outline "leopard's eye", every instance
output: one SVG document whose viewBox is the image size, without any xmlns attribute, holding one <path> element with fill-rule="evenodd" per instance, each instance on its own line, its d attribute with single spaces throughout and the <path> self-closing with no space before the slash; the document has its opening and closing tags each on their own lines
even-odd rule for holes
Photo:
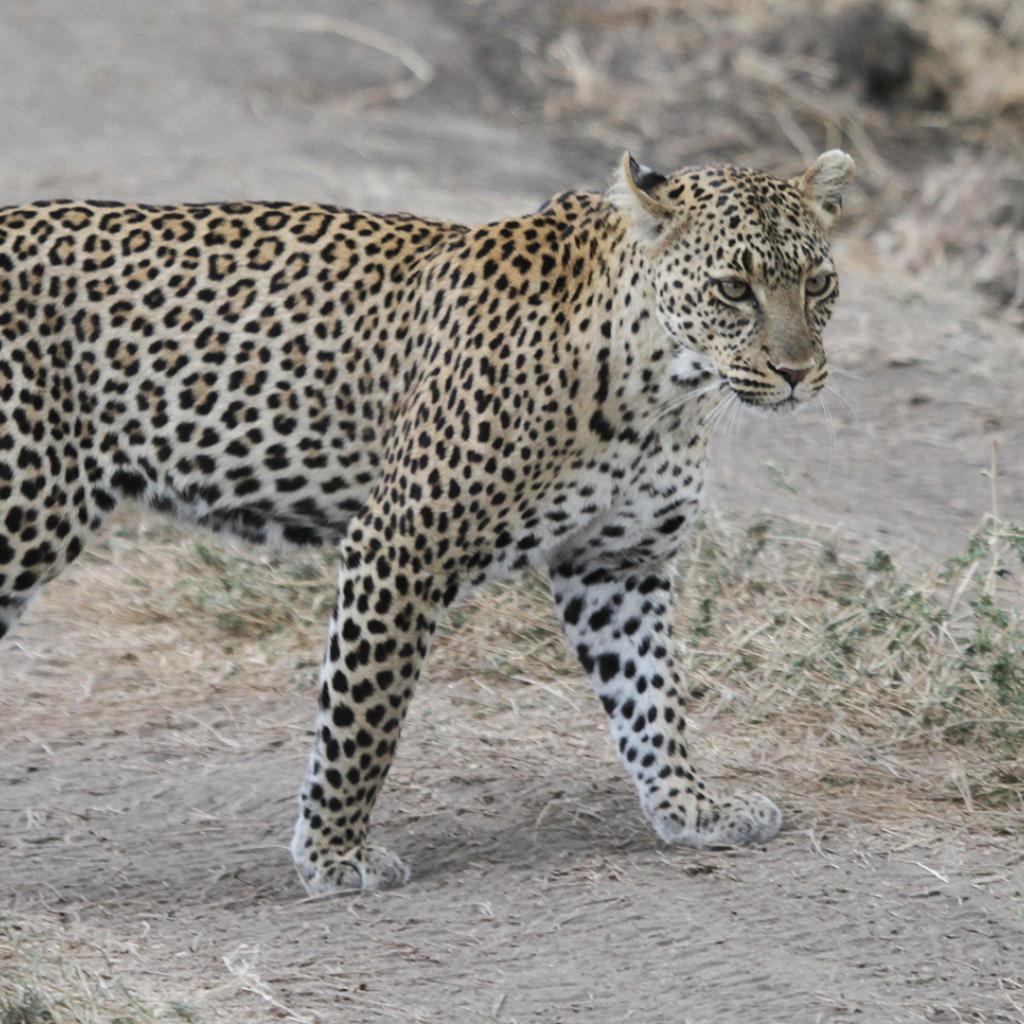
<svg viewBox="0 0 1024 1024">
<path fill-rule="evenodd" d="M 811 276 L 806 279 L 805 286 L 805 291 L 807 296 L 815 298 L 824 296 L 831 288 L 834 279 L 834 275 L 827 273 L 820 273 Z"/>
<path fill-rule="evenodd" d="M 722 298 L 729 302 L 743 302 L 753 299 L 752 289 L 748 283 L 739 279 L 724 279 L 716 281 L 716 287 Z"/>
</svg>

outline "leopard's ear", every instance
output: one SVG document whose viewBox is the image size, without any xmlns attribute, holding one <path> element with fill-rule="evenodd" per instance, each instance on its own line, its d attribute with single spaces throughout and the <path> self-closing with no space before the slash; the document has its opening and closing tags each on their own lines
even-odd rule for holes
<svg viewBox="0 0 1024 1024">
<path fill-rule="evenodd" d="M 646 166 L 638 163 L 627 151 L 623 156 L 615 179 L 607 194 L 610 201 L 628 216 L 638 236 L 649 244 L 657 240 L 670 215 L 670 208 L 659 199 L 657 194 L 659 187 L 667 181 L 666 177 Z"/>
<path fill-rule="evenodd" d="M 841 212 L 843 192 L 853 176 L 855 167 L 853 159 L 843 151 L 835 149 L 822 154 L 801 176 L 790 180 L 790 184 L 801 190 L 805 203 L 817 217 L 826 230 L 830 230 Z"/>
</svg>

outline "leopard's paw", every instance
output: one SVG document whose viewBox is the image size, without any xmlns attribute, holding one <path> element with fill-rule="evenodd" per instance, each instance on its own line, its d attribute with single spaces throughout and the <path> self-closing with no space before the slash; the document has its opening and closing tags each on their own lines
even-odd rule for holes
<svg viewBox="0 0 1024 1024">
<path fill-rule="evenodd" d="M 778 807 L 768 798 L 760 794 L 736 794 L 716 802 L 704 826 L 700 831 L 705 841 L 703 845 L 713 847 L 727 847 L 766 843 L 775 837 L 781 828 L 783 817 Z"/>
<path fill-rule="evenodd" d="M 761 794 L 738 794 L 715 801 L 707 810 L 700 812 L 669 808 L 662 805 L 651 812 L 652 825 L 659 836 L 665 842 L 705 849 L 710 848 L 733 847 L 767 842 L 776 836 L 782 824 L 782 813 L 771 800 Z"/>
<path fill-rule="evenodd" d="M 410 871 L 398 856 L 379 846 L 363 845 L 342 853 L 330 848 L 293 850 L 293 859 L 302 884 L 311 895 L 334 892 L 357 891 L 376 891 L 400 887 L 409 881 Z"/>
</svg>

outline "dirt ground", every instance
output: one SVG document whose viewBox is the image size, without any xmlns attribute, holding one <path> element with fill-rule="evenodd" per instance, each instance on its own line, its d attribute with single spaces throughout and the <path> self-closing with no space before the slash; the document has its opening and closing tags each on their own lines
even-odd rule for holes
<svg viewBox="0 0 1024 1024">
<path fill-rule="evenodd" d="M 995 826 L 966 805 L 910 799 L 894 805 L 854 779 L 811 786 L 790 767 L 799 752 L 757 742 L 758 723 L 696 711 L 697 744 L 714 783 L 770 792 L 788 816 L 782 835 L 767 848 L 715 854 L 661 847 L 645 826 L 582 677 L 570 674 L 549 684 L 524 679 L 514 664 L 502 684 L 441 638 L 417 696 L 376 821 L 377 835 L 413 867 L 414 881 L 400 892 L 307 899 L 286 852 L 314 713 L 315 650 L 239 643 L 166 611 L 185 532 L 128 509 L 96 547 L 42 595 L 0 657 L 0 978 L 39 992 L 56 1010 L 1 1018 L 2 1024 L 171 1020 L 207 1022 L 638 1022 L 642 1024 L 1024 1022 L 1024 815 L 1000 815 Z M 533 208 L 545 196 L 570 184 L 599 185 L 614 162 L 614 138 L 602 157 L 466 91 L 478 66 L 501 69 L 504 50 L 493 40 L 470 38 L 476 3 L 310 3 L 284 21 L 263 3 L 233 0 L 142 5 L 126 0 L 53 0 L 0 7 L 1 198 L 6 202 L 64 194 L 167 200 L 246 196 L 307 198 L 476 219 Z M 864 552 L 884 546 L 908 571 L 956 552 L 994 501 L 1004 519 L 1024 520 L 1024 369 L 1019 328 L 989 315 L 979 294 L 891 268 L 862 237 L 841 243 L 843 294 L 831 331 L 833 445 L 824 414 L 744 422 L 717 441 L 715 514 L 742 525 L 769 509 L 788 520 L 822 524 Z M 380 32 L 353 43 L 350 20 Z"/>
</svg>

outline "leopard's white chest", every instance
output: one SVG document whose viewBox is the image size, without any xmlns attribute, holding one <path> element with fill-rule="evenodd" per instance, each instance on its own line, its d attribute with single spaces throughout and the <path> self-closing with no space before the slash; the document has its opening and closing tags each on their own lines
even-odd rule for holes
<svg viewBox="0 0 1024 1024">
<path fill-rule="evenodd" d="M 676 554 L 699 509 L 704 489 L 704 444 L 691 444 L 691 435 L 684 430 L 643 444 L 621 445 L 570 470 L 552 484 L 536 508 L 490 552 L 487 561 L 467 582 L 467 591 L 489 581 L 507 578 L 528 567 L 542 568 L 569 562 L 602 566 L 655 564 Z"/>
</svg>

